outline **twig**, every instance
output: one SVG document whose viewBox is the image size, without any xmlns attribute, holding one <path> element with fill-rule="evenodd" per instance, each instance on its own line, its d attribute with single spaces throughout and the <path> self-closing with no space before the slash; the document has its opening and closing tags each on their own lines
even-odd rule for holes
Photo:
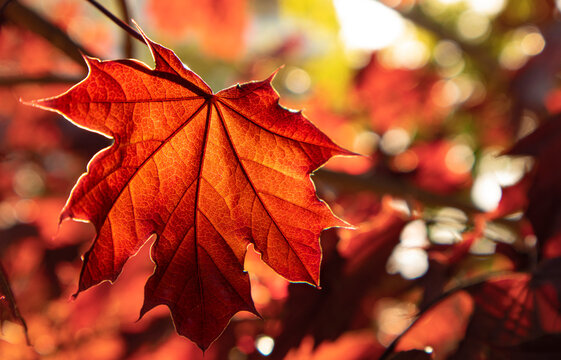
<svg viewBox="0 0 561 360">
<path fill-rule="evenodd" d="M 47 74 L 49 75 L 35 77 L 29 76 L 4 76 L 0 77 L 0 87 L 4 87 L 25 84 L 51 84 L 58 83 L 63 84 L 72 83 L 76 83 L 82 80 L 84 77 L 78 77 L 59 75 Z"/>
<path fill-rule="evenodd" d="M 322 182 L 342 191 L 351 190 L 354 192 L 363 190 L 373 192 L 379 194 L 389 194 L 407 200 L 413 199 L 419 201 L 429 207 L 452 207 L 464 211 L 469 218 L 484 213 L 473 205 L 469 199 L 460 196 L 442 195 L 424 190 L 408 182 L 396 178 L 381 174 L 367 175 L 353 175 L 321 169 L 313 174 L 313 181 L 321 185 Z M 518 230 L 519 223 L 502 218 L 497 219 L 493 219 L 492 223 L 499 224 L 507 228 L 516 233 Z"/>
<path fill-rule="evenodd" d="M 403 198 L 413 198 L 420 201 L 426 205 L 438 207 L 454 207 L 470 214 L 482 213 L 468 201 L 457 197 L 445 196 L 426 191 L 415 186 L 407 182 L 394 178 L 390 178 L 385 175 L 371 175 L 367 176 L 353 175 L 322 169 L 313 174 L 314 181 L 319 183 L 324 182 L 339 189 L 352 189 L 353 193 L 359 190 L 367 190 L 382 194 L 388 194 L 397 196 Z"/>
<path fill-rule="evenodd" d="M 28 330 L 27 325 L 24 319 L 21 315 L 18 309 L 15 298 L 12 291 L 8 280 L 7 275 L 2 265 L 0 263 L 0 291 L 7 301 L 9 305 L 12 314 L 21 324 L 23 328 L 27 344 L 31 346 L 31 343 L 28 334 Z"/>
<path fill-rule="evenodd" d="M 144 44 L 145 42 L 141 34 L 129 25 L 118 18 L 103 6 L 95 0 L 86 0 L 100 11 L 117 25 L 127 32 L 136 39 Z"/>
<path fill-rule="evenodd" d="M 23 28 L 27 29 L 44 38 L 54 46 L 62 51 L 73 60 L 85 69 L 87 68 L 84 60 L 82 54 L 89 54 L 87 51 L 75 42 L 64 32 L 56 26 L 31 9 L 15 0 L 0 0 L 0 4 L 3 8 L 3 17 L 14 24 Z"/>
<path fill-rule="evenodd" d="M 127 58 L 132 58 L 134 54 L 133 47 L 132 39 L 126 34 L 124 34 L 123 41 L 123 45 L 124 53 Z M 120 8 L 124 21 L 130 26 L 131 24 L 130 20 L 130 16 L 126 0 L 118 0 L 118 4 Z"/>
</svg>

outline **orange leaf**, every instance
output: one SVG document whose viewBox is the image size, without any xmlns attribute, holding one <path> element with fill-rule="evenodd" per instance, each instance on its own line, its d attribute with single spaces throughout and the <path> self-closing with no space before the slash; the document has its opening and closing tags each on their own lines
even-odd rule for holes
<svg viewBox="0 0 561 360">
<path fill-rule="evenodd" d="M 234 86 L 214 94 L 205 82 L 183 64 L 172 51 L 145 38 L 155 60 L 155 70 L 135 60 L 102 61 L 86 58 L 90 70 L 88 77 L 61 96 L 32 102 L 35 106 L 59 112 L 80 126 L 114 138 L 114 144 L 100 152 L 89 162 L 87 172 L 78 180 L 61 215 L 61 220 L 68 218 L 90 221 L 96 226 L 97 236 L 93 245 L 85 255 L 78 293 L 106 279 L 114 282 L 128 258 L 135 254 L 152 233 L 159 235 L 150 253 L 157 267 L 145 286 L 145 298 L 141 315 L 161 303 L 169 307 L 179 333 L 190 338 L 205 350 L 221 332 L 235 313 L 241 310 L 257 313 L 250 295 L 249 276 L 244 270 L 244 259 L 248 245 L 252 243 L 267 264 L 290 281 L 300 281 L 318 285 L 321 254 L 319 235 L 323 229 L 347 224 L 332 214 L 328 206 L 317 198 L 309 174 L 335 155 L 352 154 L 333 143 L 300 113 L 287 110 L 278 104 L 279 96 L 270 85 L 273 75 L 265 80 Z"/>
</svg>

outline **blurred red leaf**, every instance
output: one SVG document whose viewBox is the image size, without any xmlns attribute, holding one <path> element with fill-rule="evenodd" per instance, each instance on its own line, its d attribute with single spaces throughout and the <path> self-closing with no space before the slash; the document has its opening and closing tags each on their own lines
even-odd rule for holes
<svg viewBox="0 0 561 360">
<path fill-rule="evenodd" d="M 531 155 L 535 157 L 537 162 L 533 179 L 528 192 L 528 205 L 525 213 L 532 224 L 540 246 L 541 254 L 546 258 L 561 256 L 561 190 L 559 186 L 561 182 L 561 168 L 558 163 L 561 155 L 561 118 L 557 116 L 550 119 L 532 133 L 518 141 L 508 153 L 514 155 Z"/>
<path fill-rule="evenodd" d="M 433 100 L 432 88 L 438 82 L 438 77 L 426 70 L 413 70 L 397 68 L 392 69 L 383 66 L 374 54 L 369 64 L 359 73 L 356 82 L 356 94 L 358 99 L 369 111 L 374 130 L 384 132 L 393 127 L 401 127 L 407 129 L 422 127 L 424 131 L 432 126 L 440 124 L 449 111 L 447 108 L 438 106 Z"/>
<path fill-rule="evenodd" d="M 453 154 L 454 143 L 444 140 L 439 140 L 429 143 L 419 143 L 408 150 L 408 151 L 398 155 L 394 159 L 394 164 L 400 161 L 400 157 L 413 155 L 414 169 L 409 177 L 420 187 L 434 192 L 443 194 L 450 193 L 466 187 L 470 184 L 471 180 L 470 167 L 463 163 L 461 159 L 456 159 Z"/>
<path fill-rule="evenodd" d="M 561 89 L 555 89 L 548 94 L 545 100 L 545 103 L 546 107 L 551 114 L 557 114 L 561 112 Z"/>
<path fill-rule="evenodd" d="M 87 78 L 64 94 L 53 98 L 35 101 L 33 105 L 61 113 L 79 125 L 115 139 L 114 145 L 98 153 L 88 165 L 88 172 L 79 179 L 61 215 L 61 219 L 68 218 L 91 221 L 98 231 L 95 242 L 85 256 L 78 293 L 104 280 L 115 281 L 127 259 L 134 255 L 152 233 L 159 234 L 151 253 L 157 268 L 145 286 L 145 298 L 141 314 L 162 303 L 170 308 L 178 331 L 206 349 L 222 331 L 233 314 L 241 310 L 257 313 L 250 295 L 249 277 L 242 267 L 247 247 L 252 242 L 265 262 L 287 279 L 318 285 L 321 254 L 318 238 L 324 228 L 344 225 L 316 195 L 309 174 L 333 156 L 351 153 L 337 146 L 298 112 L 289 111 L 278 104 L 278 95 L 270 85 L 272 78 L 231 87 L 216 94 L 194 73 L 184 66 L 172 51 L 145 38 L 156 63 L 155 70 L 133 60 L 103 61 L 87 57 L 90 72 Z"/>
<path fill-rule="evenodd" d="M 328 340 L 335 340 L 349 329 L 356 329 L 369 326 L 363 322 L 365 318 L 360 306 L 366 294 L 375 286 L 383 294 L 381 283 L 391 276 L 386 271 L 386 263 L 394 248 L 399 242 L 399 236 L 406 222 L 400 213 L 390 207 L 390 199 L 386 198 L 380 211 L 370 219 L 369 226 L 363 225 L 364 230 L 352 237 L 341 255 L 336 247 L 338 240 L 333 231 L 325 232 L 321 239 L 325 257 L 322 267 L 322 291 L 297 284 L 291 284 L 283 318 L 283 331 L 277 338 L 275 348 L 271 356 L 275 359 L 282 359 L 291 348 L 298 346 L 308 334 L 312 336 L 313 342 L 316 347 Z M 394 277 L 387 280 L 395 287 L 401 287 L 399 280 Z M 360 318 L 359 324 L 354 323 L 356 317 Z"/>
<path fill-rule="evenodd" d="M 235 59 L 244 48 L 244 32 L 248 21 L 247 0 L 169 0 L 165 1 L 149 0 L 147 4 L 148 13 L 152 16 L 159 30 L 176 39 L 188 35 L 194 35 L 199 41 L 200 46 L 207 54 L 227 59 Z"/>
<path fill-rule="evenodd" d="M 436 359 L 443 359 L 454 351 L 464 335 L 469 317 L 474 305 L 473 301 L 467 293 L 463 292 L 458 292 L 441 301 L 437 307 L 430 309 L 421 316 L 399 340 L 396 346 L 396 351 L 405 351 L 415 349 L 423 349 L 429 346 L 433 349 L 433 353 Z"/>
<path fill-rule="evenodd" d="M 358 156 L 346 159 L 342 158 L 335 158 L 331 160 L 326 164 L 326 168 L 332 170 L 345 172 L 351 174 L 362 174 L 372 168 L 376 161 L 373 157 L 374 148 L 366 135 L 366 140 L 361 140 L 361 136 L 367 134 L 366 130 L 362 130 L 354 124 L 350 115 L 337 113 L 329 108 L 320 97 L 312 100 L 306 106 L 306 114 L 315 119 L 317 123 L 329 137 L 345 148 L 353 149 L 353 151 L 361 152 L 364 156 Z"/>
<path fill-rule="evenodd" d="M 490 212 L 483 214 L 486 218 L 491 220 L 507 216 L 526 209 L 528 202 L 528 191 L 532 181 L 532 176 L 526 175 L 519 181 L 513 185 L 502 188 L 502 194 L 501 199 L 497 207 Z"/>
<path fill-rule="evenodd" d="M 461 292 L 454 292 L 421 315 L 408 331 L 401 337 L 396 346 L 396 350 L 418 349 L 427 346 L 433 346 L 435 359 L 443 359 L 460 354 L 462 359 L 481 359 L 482 354 L 487 354 L 492 358 L 496 358 L 493 354 L 500 354 L 507 349 L 521 346 L 536 339 L 561 332 L 561 257 L 544 262 L 534 274 L 516 273 L 495 276 L 484 282 L 463 288 Z M 455 351 L 448 346 L 442 348 L 442 343 L 451 344 L 460 344 Z M 462 306 L 449 307 L 457 302 L 456 298 L 462 299 Z"/>
<path fill-rule="evenodd" d="M 375 359 L 379 357 L 383 351 L 383 347 L 378 342 L 374 335 L 368 331 L 358 331 L 354 332 L 350 332 L 342 336 L 334 342 L 324 343 L 315 348 L 312 339 L 308 338 L 304 339 L 300 347 L 291 351 L 284 359 L 287 360 L 336 360 L 340 359 L 351 360 L 358 360 Z"/>
</svg>

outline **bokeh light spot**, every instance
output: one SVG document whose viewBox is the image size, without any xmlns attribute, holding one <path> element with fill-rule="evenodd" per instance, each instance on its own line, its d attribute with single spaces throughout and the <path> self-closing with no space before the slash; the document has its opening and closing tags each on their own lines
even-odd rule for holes
<svg viewBox="0 0 561 360">
<path fill-rule="evenodd" d="M 294 67 L 289 69 L 285 79 L 285 85 L 287 89 L 296 94 L 301 94 L 305 93 L 310 89 L 311 83 L 311 79 L 308 73 L 304 69 Z"/>
<path fill-rule="evenodd" d="M 504 8 L 506 4 L 506 0 L 467 0 L 469 7 L 474 11 L 478 13 L 490 16 L 493 16 L 501 12 Z"/>
<path fill-rule="evenodd" d="M 458 45 L 453 41 L 447 40 L 443 40 L 438 42 L 434 48 L 433 56 L 437 64 L 443 67 L 451 67 L 456 65 L 462 61 L 462 52 Z"/>
<path fill-rule="evenodd" d="M 387 271 L 392 274 L 399 273 L 406 279 L 414 279 L 423 276 L 428 269 L 428 255 L 422 248 L 411 248 L 405 247 L 400 244 L 396 246 L 387 263 Z"/>
<path fill-rule="evenodd" d="M 445 157 L 445 163 L 448 169 L 453 172 L 458 174 L 462 174 L 470 171 L 475 161 L 475 157 L 472 149 L 468 146 L 464 144 L 456 144 L 450 148 Z"/>
<path fill-rule="evenodd" d="M 402 246 L 409 247 L 421 247 L 429 245 L 427 237 L 427 232 L 426 223 L 422 220 L 415 220 L 408 223 L 403 229 L 400 235 L 400 242 Z"/>
<path fill-rule="evenodd" d="M 366 0 L 333 0 L 341 28 L 341 36 L 346 46 L 350 48 L 369 50 L 377 50 L 388 46 L 395 42 L 403 32 L 405 28 L 405 23 L 401 16 L 394 10 L 376 1 Z"/>
<path fill-rule="evenodd" d="M 402 128 L 397 127 L 389 130 L 384 133 L 380 142 L 380 146 L 383 152 L 389 155 L 396 155 L 406 150 L 410 143 L 411 138 L 408 132 Z"/>
<path fill-rule="evenodd" d="M 490 23 L 489 19 L 485 16 L 477 12 L 468 10 L 462 13 L 459 17 L 457 23 L 457 30 L 460 36 L 466 40 L 473 41 L 478 41 L 483 40 L 488 33 L 490 28 Z"/>
<path fill-rule="evenodd" d="M 520 45 L 523 53 L 527 55 L 532 56 L 539 54 L 544 49 L 545 45 L 545 41 L 541 33 L 537 32 L 533 32 L 524 36 Z"/>
<path fill-rule="evenodd" d="M 274 348 L 275 343 L 273 338 L 272 338 L 268 336 L 264 335 L 258 337 L 255 344 L 258 351 L 260 353 L 264 356 L 267 356 L 271 354 Z"/>
<path fill-rule="evenodd" d="M 474 182 L 471 192 L 471 197 L 474 204 L 483 211 L 493 211 L 498 205 L 502 196 L 502 190 L 496 178 L 490 174 L 484 174 L 477 177 Z"/>
</svg>

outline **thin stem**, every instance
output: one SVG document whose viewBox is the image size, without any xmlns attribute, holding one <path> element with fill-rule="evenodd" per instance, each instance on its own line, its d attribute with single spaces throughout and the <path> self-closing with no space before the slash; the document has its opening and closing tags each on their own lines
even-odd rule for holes
<svg viewBox="0 0 561 360">
<path fill-rule="evenodd" d="M 124 53 L 127 58 L 132 58 L 134 54 L 132 39 L 126 34 L 124 34 L 123 41 L 123 47 Z M 118 4 L 120 8 L 123 20 L 130 26 L 131 25 L 130 16 L 126 0 L 118 0 Z"/>
<path fill-rule="evenodd" d="M 144 44 L 145 43 L 144 39 L 140 33 L 134 29 L 129 25 L 118 18 L 103 6 L 95 0 L 86 0 L 100 11 L 117 25 L 127 32 L 132 36 Z"/>
</svg>

